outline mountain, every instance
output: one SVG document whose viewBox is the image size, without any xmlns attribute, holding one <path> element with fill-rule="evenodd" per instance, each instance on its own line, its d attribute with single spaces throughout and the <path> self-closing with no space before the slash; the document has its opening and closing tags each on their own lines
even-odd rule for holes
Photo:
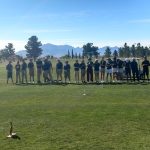
<svg viewBox="0 0 150 150">
<path fill-rule="evenodd" d="M 66 55 L 68 52 L 69 49 L 70 53 L 71 54 L 73 48 L 74 55 L 75 53 L 80 54 L 78 53 L 82 54 L 83 48 L 70 46 L 71 45 L 56 45 L 48 43 L 49 44 L 43 44 L 41 47 L 43 50 L 42 56 L 52 55 L 53 56 L 58 57 Z M 16 51 L 16 55 L 23 56 L 21 57 L 26 57 L 26 50 L 21 50 L 17 52 Z M 107 46 L 105 47 L 103 47 L 99 49 L 100 54 L 103 55 Z M 115 50 L 118 50 L 118 47 L 110 47 L 112 52 Z"/>
</svg>

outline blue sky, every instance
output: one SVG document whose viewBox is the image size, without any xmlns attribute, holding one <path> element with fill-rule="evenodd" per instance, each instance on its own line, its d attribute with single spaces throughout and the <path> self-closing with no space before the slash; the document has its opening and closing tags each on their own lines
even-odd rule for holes
<svg viewBox="0 0 150 150">
<path fill-rule="evenodd" d="M 89 42 L 93 42 L 95 45 L 100 47 L 108 45 L 111 46 L 122 46 L 126 41 L 129 45 L 140 42 L 144 45 L 150 46 L 150 10 L 149 8 L 150 4 L 150 0 L 102 0 L 0 0 L 0 19 L 1 17 L 0 26 L 0 49 L 5 47 L 8 42 L 12 42 L 17 51 L 24 48 L 24 46 L 27 42 L 29 37 L 35 34 L 43 44 L 47 43 L 58 44 L 69 44 L 73 46 L 81 46 Z"/>
</svg>

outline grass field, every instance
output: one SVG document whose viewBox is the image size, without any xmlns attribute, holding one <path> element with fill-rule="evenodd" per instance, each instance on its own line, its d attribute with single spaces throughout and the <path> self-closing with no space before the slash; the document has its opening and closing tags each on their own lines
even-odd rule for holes
<svg viewBox="0 0 150 150">
<path fill-rule="evenodd" d="M 150 100 L 150 84 L 144 85 L 139 84 L 137 85 L 129 85 L 125 84 L 121 85 L 105 85 L 104 87 L 101 85 L 68 85 L 64 86 L 60 85 L 18 85 L 6 84 L 4 63 L 0 67 L 0 150 L 55 150 L 150 150 Z M 9 139 L 5 137 L 9 134 L 9 121 L 13 122 L 15 131 L 21 138 L 21 140 Z M 83 94 L 85 90 L 86 95 Z"/>
</svg>

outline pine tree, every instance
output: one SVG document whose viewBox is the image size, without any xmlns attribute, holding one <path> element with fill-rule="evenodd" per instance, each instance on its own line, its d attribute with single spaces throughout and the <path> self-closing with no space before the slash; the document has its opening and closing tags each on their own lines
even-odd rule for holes
<svg viewBox="0 0 150 150">
<path fill-rule="evenodd" d="M 27 52 L 27 57 L 32 58 L 34 58 L 34 60 L 41 55 L 43 50 L 42 51 L 41 45 L 42 47 L 42 44 L 39 40 L 38 42 L 38 38 L 35 36 L 31 36 L 28 41 L 27 44 L 26 46 L 25 44 L 25 48 Z"/>
<path fill-rule="evenodd" d="M 104 55 L 106 56 L 104 57 L 110 57 L 111 55 L 111 51 L 110 47 L 106 47 Z"/>
</svg>

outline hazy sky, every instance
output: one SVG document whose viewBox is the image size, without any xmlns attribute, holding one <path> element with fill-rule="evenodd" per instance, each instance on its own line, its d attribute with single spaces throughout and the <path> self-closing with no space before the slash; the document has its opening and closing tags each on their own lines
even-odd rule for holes
<svg viewBox="0 0 150 150">
<path fill-rule="evenodd" d="M 89 42 L 93 42 L 95 45 L 100 47 L 108 45 L 111 46 L 122 46 L 126 42 L 132 44 L 140 42 L 144 45 L 150 46 L 150 0 L 0 0 L 0 49 L 5 47 L 8 42 L 12 42 L 16 50 L 24 49 L 24 45 L 27 43 L 29 36 L 36 35 L 42 43 L 63 44 L 69 44 L 73 46 L 81 46 Z"/>
</svg>

